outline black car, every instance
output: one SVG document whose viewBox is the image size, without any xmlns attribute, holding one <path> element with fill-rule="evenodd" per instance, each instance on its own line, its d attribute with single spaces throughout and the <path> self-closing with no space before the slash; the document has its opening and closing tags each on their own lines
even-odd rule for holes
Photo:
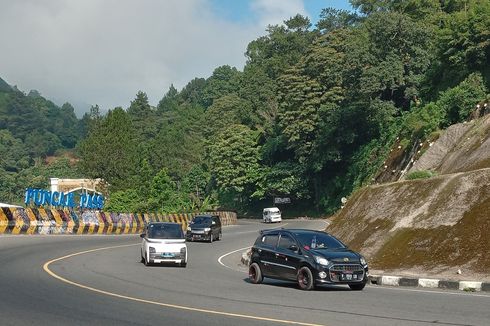
<svg viewBox="0 0 490 326">
<path fill-rule="evenodd" d="M 316 285 L 327 284 L 346 284 L 353 290 L 362 290 L 366 285 L 368 278 L 368 266 L 366 261 L 360 254 L 349 249 L 340 240 L 325 232 L 301 229 L 281 229 L 277 230 L 263 230 L 252 248 L 249 270 L 249 278 L 251 282 L 257 284 L 262 282 L 264 277 L 285 280 L 297 281 L 300 288 L 304 290 L 312 290 Z"/>
<path fill-rule="evenodd" d="M 215 240 L 221 240 L 222 236 L 222 229 L 221 222 L 219 216 L 213 215 L 198 215 L 191 221 L 187 228 L 186 237 L 188 241 L 200 240 L 204 240 L 209 242 L 213 242 Z"/>
</svg>

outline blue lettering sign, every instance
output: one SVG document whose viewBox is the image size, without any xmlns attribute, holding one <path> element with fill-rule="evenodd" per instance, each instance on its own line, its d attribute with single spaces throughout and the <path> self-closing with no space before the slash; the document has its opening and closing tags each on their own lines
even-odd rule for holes
<svg viewBox="0 0 490 326">
<path fill-rule="evenodd" d="M 48 190 L 26 188 L 24 203 L 27 205 L 33 203 L 37 206 L 57 206 L 74 208 L 76 205 L 75 193 L 65 193 L 56 191 L 52 192 Z M 83 193 L 79 195 L 79 208 L 98 209 L 102 209 L 105 201 L 103 195 L 94 194 L 92 195 Z"/>
</svg>

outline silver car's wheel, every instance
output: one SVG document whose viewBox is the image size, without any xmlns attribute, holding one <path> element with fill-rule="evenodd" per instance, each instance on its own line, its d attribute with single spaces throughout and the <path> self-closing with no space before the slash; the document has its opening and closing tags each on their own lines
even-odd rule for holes
<svg viewBox="0 0 490 326">
<path fill-rule="evenodd" d="M 146 252 L 145 255 L 144 262 L 145 266 L 149 266 L 150 265 L 147 254 Z"/>
</svg>

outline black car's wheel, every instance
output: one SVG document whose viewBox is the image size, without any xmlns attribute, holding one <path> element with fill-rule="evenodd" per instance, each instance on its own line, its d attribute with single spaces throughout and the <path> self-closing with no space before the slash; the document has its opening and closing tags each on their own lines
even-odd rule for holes
<svg viewBox="0 0 490 326">
<path fill-rule="evenodd" d="M 212 243 L 214 239 L 213 237 L 213 233 L 211 231 L 209 238 L 209 242 Z"/>
<path fill-rule="evenodd" d="M 297 275 L 297 279 L 300 289 L 305 290 L 312 290 L 314 287 L 314 283 L 313 276 L 311 271 L 308 267 L 304 266 L 305 267 L 300 268 Z"/>
<path fill-rule="evenodd" d="M 261 272 L 260 266 L 256 263 L 252 263 L 249 267 L 249 278 L 250 282 L 254 284 L 258 284 L 262 283 L 263 279 L 262 270 Z"/>
<path fill-rule="evenodd" d="M 367 283 L 363 283 L 359 284 L 349 284 L 350 289 L 352 290 L 359 291 L 363 290 L 366 284 Z"/>
<path fill-rule="evenodd" d="M 220 231 L 218 235 L 218 236 L 217 240 L 220 241 L 218 240 L 222 240 L 222 231 Z"/>
</svg>

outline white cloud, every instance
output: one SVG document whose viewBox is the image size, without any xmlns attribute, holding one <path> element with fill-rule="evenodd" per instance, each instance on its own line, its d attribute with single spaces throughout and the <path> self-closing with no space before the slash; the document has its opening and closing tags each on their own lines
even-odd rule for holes
<svg viewBox="0 0 490 326">
<path fill-rule="evenodd" d="M 297 13 L 305 13 L 302 1 L 257 0 L 251 4 L 257 15 L 259 23 L 246 25 L 223 20 L 212 12 L 210 3 L 206 0 L 104 0 L 65 1 L 61 0 L 22 0 L 16 1 L 0 0 L 0 28 L 2 32 L 2 49 L 0 53 L 0 77 L 24 90 L 37 89 L 46 97 L 75 104 L 82 103 L 99 104 L 103 111 L 118 106 L 127 107 L 139 89 L 148 93 L 151 104 L 156 105 L 172 82 L 179 89 L 195 77 L 208 77 L 217 66 L 227 64 L 242 69 L 245 62 L 244 52 L 248 43 L 263 33 L 267 24 L 279 23 Z"/>
<path fill-rule="evenodd" d="M 252 5 L 253 10 L 255 11 L 259 18 L 259 25 L 263 26 L 279 24 L 283 23 L 283 21 L 298 14 L 306 16 L 308 15 L 306 11 L 302 0 L 255 0 Z"/>
</svg>

